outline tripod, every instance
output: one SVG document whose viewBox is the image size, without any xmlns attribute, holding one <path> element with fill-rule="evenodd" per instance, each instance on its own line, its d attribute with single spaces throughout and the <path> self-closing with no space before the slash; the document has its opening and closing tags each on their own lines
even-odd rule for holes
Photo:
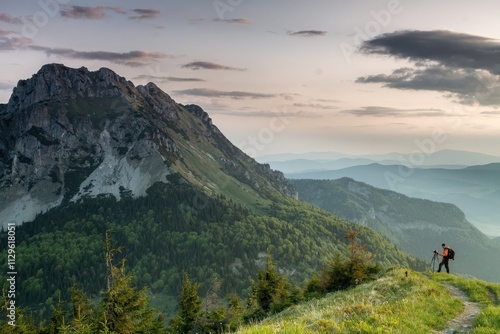
<svg viewBox="0 0 500 334">
<path fill-rule="evenodd" d="M 436 259 L 438 258 L 438 254 L 435 250 L 434 253 L 434 254 L 431 261 L 432 271 L 433 272 L 435 271 L 435 267 Z"/>
</svg>

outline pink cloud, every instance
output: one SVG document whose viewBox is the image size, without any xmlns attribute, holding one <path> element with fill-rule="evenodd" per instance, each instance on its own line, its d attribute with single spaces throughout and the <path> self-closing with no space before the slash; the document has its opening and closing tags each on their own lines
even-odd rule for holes
<svg viewBox="0 0 500 334">
<path fill-rule="evenodd" d="M 94 7 L 80 6 L 71 6 L 70 8 L 61 10 L 60 12 L 61 16 L 68 18 L 75 19 L 89 19 L 93 20 L 102 19 L 106 16 L 106 12 L 110 11 L 121 14 L 125 14 L 125 11 L 119 7 L 101 6 Z"/>
</svg>

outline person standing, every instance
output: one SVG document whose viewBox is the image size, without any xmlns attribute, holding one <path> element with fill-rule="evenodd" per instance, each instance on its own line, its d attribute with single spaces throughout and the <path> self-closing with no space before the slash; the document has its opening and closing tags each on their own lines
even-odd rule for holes
<svg viewBox="0 0 500 334">
<path fill-rule="evenodd" d="M 441 255 L 437 250 L 435 251 L 438 255 L 442 256 L 442 260 L 439 265 L 438 270 L 437 272 L 441 272 L 441 269 L 443 265 L 446 269 L 447 273 L 449 273 L 449 249 L 451 248 L 444 243 L 442 244 L 443 252 Z"/>
</svg>

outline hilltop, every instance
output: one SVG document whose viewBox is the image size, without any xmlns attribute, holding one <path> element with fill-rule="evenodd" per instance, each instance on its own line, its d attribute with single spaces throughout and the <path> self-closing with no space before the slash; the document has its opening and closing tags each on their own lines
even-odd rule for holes
<svg viewBox="0 0 500 334">
<path fill-rule="evenodd" d="M 391 333 L 397 334 L 430 333 L 471 333 L 498 333 L 500 329 L 500 307 L 498 301 L 500 285 L 454 275 L 426 273 L 430 276 L 403 269 L 398 269 L 389 272 L 375 281 L 361 285 L 351 290 L 332 293 L 322 298 L 296 305 L 255 325 L 246 327 L 236 332 L 240 334 L 275 333 Z"/>
</svg>

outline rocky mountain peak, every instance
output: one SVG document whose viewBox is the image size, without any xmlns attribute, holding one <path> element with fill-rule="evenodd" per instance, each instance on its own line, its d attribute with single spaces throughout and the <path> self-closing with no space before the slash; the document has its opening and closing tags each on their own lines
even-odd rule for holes
<svg viewBox="0 0 500 334">
<path fill-rule="evenodd" d="M 106 68 L 102 68 L 95 72 L 90 71 L 84 67 L 77 69 L 70 68 L 60 64 L 46 64 L 39 71 L 30 78 L 25 80 L 20 80 L 14 89 L 7 106 L 7 113 L 13 113 L 27 108 L 40 102 L 51 102 L 69 99 L 92 97 L 112 97 L 121 95 L 129 89 L 134 88 L 133 84 L 111 70 Z"/>
<path fill-rule="evenodd" d="M 293 196 L 294 192 L 280 172 L 272 171 L 269 166 L 259 164 L 236 147 L 216 128 L 208 114 L 199 106 L 177 104 L 172 98 L 153 83 L 136 86 L 106 67 L 93 72 L 84 67 L 76 69 L 59 64 L 47 64 L 29 79 L 19 81 L 7 105 L 0 105 L 0 221 L 4 223 L 12 221 L 19 223 L 32 220 L 39 213 L 60 205 L 105 194 L 120 199 L 124 196 L 145 196 L 148 189 L 156 182 L 168 183 L 167 175 L 178 173 L 189 182 L 210 192 L 226 193 L 236 183 L 241 191 L 235 198 L 247 200 L 249 191 L 256 198 L 276 191 Z"/>
</svg>

